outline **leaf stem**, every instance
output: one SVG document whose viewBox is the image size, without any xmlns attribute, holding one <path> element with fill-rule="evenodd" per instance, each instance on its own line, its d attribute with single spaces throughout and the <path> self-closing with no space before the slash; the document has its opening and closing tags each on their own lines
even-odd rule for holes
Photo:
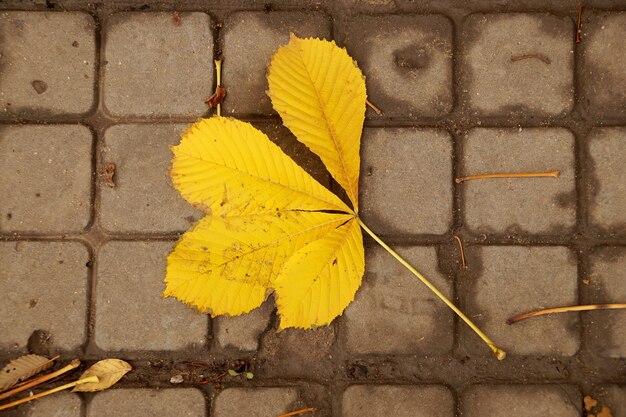
<svg viewBox="0 0 626 417">
<path fill-rule="evenodd" d="M 80 361 L 76 359 L 69 364 L 62 368 L 56 371 L 30 379 L 23 384 L 8 391 L 4 392 L 0 394 L 0 400 L 2 400 L 13 395 L 31 388 L 41 384 L 59 376 L 76 368 L 80 365 Z"/>
<path fill-rule="evenodd" d="M 376 106 L 370 102 L 370 101 L 366 99 L 366 105 L 370 107 L 373 110 L 379 115 L 381 115 L 383 114 L 381 110 Z"/>
<path fill-rule="evenodd" d="M 591 305 L 582 305 L 551 308 L 529 312 L 517 315 L 510 318 L 505 322 L 509 325 L 527 318 L 550 314 L 567 312 L 588 311 L 596 310 L 615 309 L 626 309 L 626 304 L 593 304 Z"/>
<path fill-rule="evenodd" d="M 465 256 L 464 248 L 461 240 L 458 236 L 454 235 L 453 236 L 453 237 L 457 242 L 460 249 L 462 264 L 463 269 L 467 269 L 467 266 Z"/>
<path fill-rule="evenodd" d="M 221 63 L 222 63 L 221 59 L 219 60 L 215 60 L 216 73 L 217 83 L 216 82 L 217 87 L 221 87 Z M 217 115 L 221 117 L 221 103 L 218 102 L 217 107 Z"/>
<path fill-rule="evenodd" d="M 317 411 L 317 409 L 312 407 L 311 408 L 307 408 L 298 410 L 291 412 L 283 414 L 277 417 L 289 417 L 306 413 L 311 412 Z"/>
<path fill-rule="evenodd" d="M 495 356 L 498 360 L 503 360 L 506 356 L 506 352 L 499 348 L 461 311 L 442 293 L 428 280 L 405 260 L 396 252 L 384 242 L 367 227 L 359 217 L 359 222 L 361 226 L 369 235 L 413 274 L 419 279 L 432 291 L 468 325 L 489 347 L 493 352 Z"/>
<path fill-rule="evenodd" d="M 496 178 L 504 178 L 527 177 L 558 177 L 561 171 L 545 171 L 547 172 L 529 173 L 504 173 L 484 174 L 469 176 L 455 179 L 455 182 L 459 184 L 466 181 L 471 180 L 477 179 Z"/>
<path fill-rule="evenodd" d="M 23 398 L 10 403 L 5 404 L 0 406 L 0 411 L 28 402 L 29 402 L 42 397 L 53 394 L 60 391 L 68 389 L 80 384 L 89 383 L 97 383 L 99 380 L 97 376 L 90 376 L 52 389 L 42 392 L 32 396 Z"/>
</svg>

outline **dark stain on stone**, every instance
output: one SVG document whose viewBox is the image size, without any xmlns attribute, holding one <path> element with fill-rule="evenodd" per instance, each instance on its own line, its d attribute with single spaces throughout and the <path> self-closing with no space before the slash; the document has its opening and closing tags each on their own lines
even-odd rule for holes
<svg viewBox="0 0 626 417">
<path fill-rule="evenodd" d="M 71 45 L 74 47 L 79 47 L 79 45 L 78 41 L 73 41 Z"/>
<path fill-rule="evenodd" d="M 415 45 L 413 45 L 397 50 L 393 53 L 395 65 L 400 68 L 412 71 L 421 69 L 427 67 L 430 61 L 430 57 L 428 51 L 423 47 Z"/>
<path fill-rule="evenodd" d="M 35 299 L 31 299 L 29 303 L 29 308 L 31 308 L 31 309 L 35 307 L 36 307 L 36 306 L 38 302 L 39 301 Z"/>
<path fill-rule="evenodd" d="M 35 196 L 37 197 L 41 197 L 41 194 L 40 193 L 36 193 Z"/>
<path fill-rule="evenodd" d="M 29 353 L 34 354 L 45 356 L 50 356 L 50 354 L 52 343 L 52 336 L 49 332 L 42 330 L 35 330 L 28 339 L 27 346 Z"/>
<path fill-rule="evenodd" d="M 41 80 L 33 80 L 31 83 L 32 86 L 37 93 L 38 94 L 42 94 L 47 91 L 48 87 L 47 83 Z"/>
<path fill-rule="evenodd" d="M 12 218 L 12 213 L 7 213 L 6 216 L 7 220 L 11 220 Z"/>
<path fill-rule="evenodd" d="M 570 192 L 562 192 L 557 194 L 555 198 L 555 202 L 558 207 L 563 208 L 571 208 L 576 206 L 576 195 L 574 190 Z"/>
</svg>

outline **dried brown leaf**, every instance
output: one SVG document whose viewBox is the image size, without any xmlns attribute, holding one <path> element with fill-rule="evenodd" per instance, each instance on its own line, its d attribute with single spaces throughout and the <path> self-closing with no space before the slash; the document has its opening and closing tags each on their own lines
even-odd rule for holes
<svg viewBox="0 0 626 417">
<path fill-rule="evenodd" d="M 29 354 L 31 355 L 25 355 L 9 362 L 0 372 L 0 391 L 8 389 L 17 383 L 26 379 L 38 373 L 51 367 L 54 361 L 40 355 Z"/>
<path fill-rule="evenodd" d="M 106 163 L 104 167 L 100 169 L 100 174 L 102 178 L 103 183 L 107 186 L 111 188 L 115 188 L 115 183 L 116 165 L 113 163 Z"/>
<path fill-rule="evenodd" d="M 586 411 L 590 411 L 598 404 L 597 400 L 594 399 L 590 396 L 588 395 L 583 398 L 584 403 L 584 407 Z"/>
<path fill-rule="evenodd" d="M 88 383 L 77 385 L 73 390 L 73 392 L 89 392 L 100 391 L 109 388 L 117 382 L 128 372 L 132 369 L 132 366 L 123 360 L 115 359 L 105 359 L 94 364 L 81 375 L 80 379 L 82 379 L 93 376 L 98 376 L 98 382 Z"/>
<path fill-rule="evenodd" d="M 220 86 L 217 86 L 214 94 L 205 101 L 206 104 L 210 107 L 215 107 L 223 101 L 226 95 L 226 89 Z"/>
</svg>

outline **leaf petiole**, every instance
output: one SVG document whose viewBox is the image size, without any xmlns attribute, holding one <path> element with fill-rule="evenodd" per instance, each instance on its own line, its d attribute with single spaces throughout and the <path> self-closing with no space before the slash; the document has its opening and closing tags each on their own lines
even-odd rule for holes
<svg viewBox="0 0 626 417">
<path fill-rule="evenodd" d="M 18 393 L 34 387 L 59 376 L 76 368 L 80 365 L 80 361 L 76 359 L 69 364 L 62 368 L 54 372 L 49 373 L 38 377 L 33 378 L 18 386 L 8 391 L 4 392 L 0 394 L 0 400 L 1 400 Z"/>
<path fill-rule="evenodd" d="M 366 226 L 360 218 L 358 218 L 359 223 L 364 230 L 378 243 L 397 260 L 419 279 L 465 322 L 490 348 L 498 360 L 503 360 L 506 356 L 506 352 L 495 345 L 470 319 L 460 310 L 442 293 L 427 279 L 414 268 L 396 252 L 383 241 Z"/>
<path fill-rule="evenodd" d="M 23 398 L 10 403 L 5 404 L 0 406 L 0 411 L 28 402 L 32 401 L 39 398 L 64 390 L 71 388 L 75 386 L 87 383 L 98 383 L 99 381 L 98 376 L 92 376 L 83 378 L 73 382 L 42 392 L 32 396 Z"/>
<path fill-rule="evenodd" d="M 588 311 L 612 309 L 626 309 L 626 304 L 593 304 L 591 305 L 585 305 L 571 306 L 551 308 L 529 312 L 517 315 L 510 318 L 505 322 L 508 324 L 512 324 L 527 318 L 550 314 L 568 312 Z"/>
</svg>

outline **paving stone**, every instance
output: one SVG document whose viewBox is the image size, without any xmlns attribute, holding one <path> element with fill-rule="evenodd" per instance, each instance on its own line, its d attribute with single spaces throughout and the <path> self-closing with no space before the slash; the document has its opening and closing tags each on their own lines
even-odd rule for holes
<svg viewBox="0 0 626 417">
<path fill-rule="evenodd" d="M 87 408 L 87 417 L 106 417 L 110 416 L 123 417 L 147 416 L 156 417 L 182 416 L 187 417 L 203 417 L 207 416 L 205 398 L 201 391 L 194 389 L 113 389 L 97 393 Z"/>
<path fill-rule="evenodd" d="M 591 198 L 589 210 L 591 222 L 596 226 L 606 231 L 612 228 L 614 233 L 624 234 L 626 230 L 626 215 L 623 209 L 626 205 L 626 194 L 624 190 L 624 178 L 626 174 L 626 128 L 621 127 L 617 128 L 611 128 L 593 129 L 588 137 L 589 149 L 593 170 L 592 169 L 594 183 L 590 190 Z"/>
<path fill-rule="evenodd" d="M 564 115 L 572 109 L 574 103 L 573 72 L 573 39 L 574 27 L 570 18 L 543 14 L 474 14 L 467 18 L 462 29 L 461 69 L 463 68 L 464 90 L 471 112 L 490 116 L 527 115 L 550 116 Z"/>
<path fill-rule="evenodd" d="M 361 289 L 357 293 L 355 300 L 346 310 L 344 315 L 346 338 L 346 346 L 349 352 L 356 354 L 415 354 L 426 355 L 447 353 L 452 347 L 454 329 L 451 311 L 439 298 L 383 249 L 375 247 L 368 250 L 366 257 L 366 272 Z M 410 247 L 397 249 L 399 253 L 447 296 L 451 298 L 452 284 L 438 269 L 436 248 L 431 247 Z"/>
<path fill-rule="evenodd" d="M 347 48 L 349 54 L 355 59 L 366 78 L 369 100 L 383 111 L 383 117 L 440 117 L 450 112 L 453 106 L 452 73 L 452 26 L 449 20 L 441 15 L 401 15 L 379 16 L 360 16 L 348 22 L 345 27 L 339 26 L 337 40 Z M 368 108 L 367 117 L 380 118 L 373 110 Z"/>
<path fill-rule="evenodd" d="M 213 82 L 213 38 L 210 17 L 203 13 L 180 13 L 180 22 L 178 26 L 174 24 L 172 13 L 147 13 L 120 13 L 112 16 L 108 21 L 105 28 L 105 44 L 103 60 L 104 76 L 104 103 L 107 110 L 115 116 L 200 116 L 208 110 L 203 101 L 212 94 Z"/>
<path fill-rule="evenodd" d="M 196 312 L 182 303 L 172 298 L 164 300 L 160 298 L 163 291 L 167 256 L 174 245 L 170 242 L 110 242 L 101 248 L 98 258 L 96 294 L 96 308 L 95 341 L 100 348 L 107 350 L 177 350 L 204 344 L 207 337 L 207 316 Z"/>
<path fill-rule="evenodd" d="M 588 285 L 590 303 L 623 303 L 626 298 L 626 248 L 612 248 L 608 247 L 595 250 L 590 259 L 589 286 Z M 587 313 L 589 322 L 589 345 L 599 356 L 609 358 L 626 358 L 626 310 L 605 310 L 603 311 L 594 311 Z"/>
<path fill-rule="evenodd" d="M 447 232 L 452 222 L 453 185 L 452 178 L 452 144 L 449 135 L 443 131 L 428 129 L 402 128 L 365 128 L 362 142 L 362 151 L 360 197 L 361 214 L 367 224 L 378 234 L 443 234 Z"/>
<path fill-rule="evenodd" d="M 591 12 L 586 14 L 584 18 L 582 40 L 583 51 L 582 58 L 583 67 L 582 74 L 584 96 L 583 105 L 587 107 L 590 114 L 597 117 L 626 117 L 626 45 L 624 41 L 626 37 L 626 13 L 595 13 Z"/>
<path fill-rule="evenodd" d="M 342 417 L 359 417 L 363 416 L 374 417 L 428 417 L 432 416 L 451 417 L 455 415 L 455 402 L 451 393 L 446 387 L 438 385 L 401 386 L 387 385 L 354 385 L 347 388 L 342 397 Z"/>
<path fill-rule="evenodd" d="M 263 376 L 267 378 L 290 378 L 294 379 L 301 378 L 307 378 L 311 375 L 331 381 L 335 373 L 336 368 L 333 361 L 333 354 L 336 348 L 336 334 L 334 326 L 324 326 L 313 329 L 304 329 L 290 328 L 278 332 L 277 323 L 275 328 L 263 333 L 257 356 L 259 363 L 272 363 L 271 367 L 265 368 Z"/>
<path fill-rule="evenodd" d="M 582 398 L 579 391 L 575 387 L 564 385 L 549 385 L 480 385 L 471 387 L 462 394 L 461 401 L 461 416 L 466 417 L 477 417 L 481 416 L 498 417 L 525 417 L 530 415 L 537 416 L 564 417 L 577 417 L 581 415 L 581 408 Z"/>
<path fill-rule="evenodd" d="M 181 134 L 188 125 L 162 124 L 153 125 L 119 125 L 111 127 L 105 132 L 103 150 L 101 156 L 101 167 L 110 161 L 116 164 L 115 187 L 111 188 L 100 181 L 99 185 L 101 194 L 100 221 L 105 230 L 116 232 L 165 232 L 186 230 L 190 224 L 202 217 L 202 213 L 194 208 L 182 198 L 172 185 L 168 168 L 171 164 L 172 154 L 168 146 L 178 144 Z"/>
<path fill-rule="evenodd" d="M 223 82 L 227 89 L 227 95 L 223 109 L 229 114 L 260 114 L 265 115 L 276 114 L 272 109 L 270 100 L 266 93 L 268 89 L 267 78 L 267 68 L 275 51 L 280 46 L 288 43 L 290 31 L 301 37 L 311 37 L 330 38 L 330 22 L 323 13 L 310 12 L 239 12 L 231 15 L 225 20 L 223 32 L 225 59 L 223 67 Z"/>
<path fill-rule="evenodd" d="M 92 137 L 90 131 L 86 127 L 77 125 L 66 125 L 44 126 L 25 125 L 21 126 L 0 126 L 0 196 L 0 231 L 44 233 L 78 232 L 88 225 L 90 217 L 91 183 L 91 155 Z"/>
<path fill-rule="evenodd" d="M 526 320 L 510 325 L 505 324 L 508 318 L 521 313 L 551 307 L 578 304 L 577 277 L 577 261 L 572 252 L 564 247 L 487 246 L 466 248 L 470 270 L 475 275 L 461 283 L 466 287 L 459 290 L 464 296 L 467 307 L 461 308 L 475 323 L 486 334 L 510 355 L 544 355 L 571 356 L 577 353 L 580 345 L 577 314 L 544 316 L 539 320 Z M 462 346 L 470 346 L 477 354 L 489 356 L 490 352 L 468 326 L 462 326 Z"/>
<path fill-rule="evenodd" d="M 218 316 L 213 321 L 214 336 L 220 348 L 233 348 L 242 351 L 256 351 L 259 346 L 259 339 L 264 330 L 267 328 L 274 308 L 274 301 L 272 296 L 262 304 L 262 306 L 254 310 L 248 314 L 237 316 Z"/>
<path fill-rule="evenodd" d="M 95 47 L 95 23 L 92 17 L 85 13 L 75 12 L 33 12 L 12 11 L 0 13 L 0 38 L 2 42 L 0 49 L 0 64 L 2 68 L 2 87 L 0 91 L 0 117 L 45 117 L 64 114 L 82 114 L 90 111 L 94 103 L 94 84 L 96 52 Z"/>
<path fill-rule="evenodd" d="M 620 385 L 603 385 L 593 390 L 592 397 L 598 401 L 597 408 L 591 412 L 599 413 L 603 407 L 607 407 L 611 410 L 611 417 L 626 417 L 626 385 L 618 386 Z M 588 413 L 587 415 L 592 415 Z M 608 417 L 610 416 L 604 414 Z"/>
<path fill-rule="evenodd" d="M 229 388 L 219 393 L 214 401 L 212 417 L 263 417 L 279 415 L 297 409 L 297 408 L 290 409 L 291 405 L 297 401 L 299 396 L 297 388 Z"/>
<path fill-rule="evenodd" d="M 82 244 L 74 242 L 18 242 L 0 242 L 0 294 L 3 294 L 3 301 L 0 305 L 0 316 L 13 319 L 0 321 L 0 349 L 6 349 L 24 351 L 31 333 L 37 330 L 42 330 L 51 334 L 54 350 L 76 351 L 85 341 L 86 333 L 88 270 L 89 253 Z"/>
<path fill-rule="evenodd" d="M 30 405 L 29 410 L 27 415 L 30 417 L 81 417 L 81 400 L 77 395 L 67 392 L 62 392 L 49 397 L 46 397 L 33 402 Z"/>
<path fill-rule="evenodd" d="M 461 176 L 489 173 L 540 172 L 557 170 L 561 172 L 558 178 L 510 178 L 472 180 L 461 184 L 465 205 L 464 210 L 465 224 L 472 230 L 479 233 L 516 233 L 563 234 L 572 231 L 576 220 L 575 158 L 574 154 L 575 142 L 571 132 L 564 129 L 472 129 L 464 139 Z"/>
</svg>

